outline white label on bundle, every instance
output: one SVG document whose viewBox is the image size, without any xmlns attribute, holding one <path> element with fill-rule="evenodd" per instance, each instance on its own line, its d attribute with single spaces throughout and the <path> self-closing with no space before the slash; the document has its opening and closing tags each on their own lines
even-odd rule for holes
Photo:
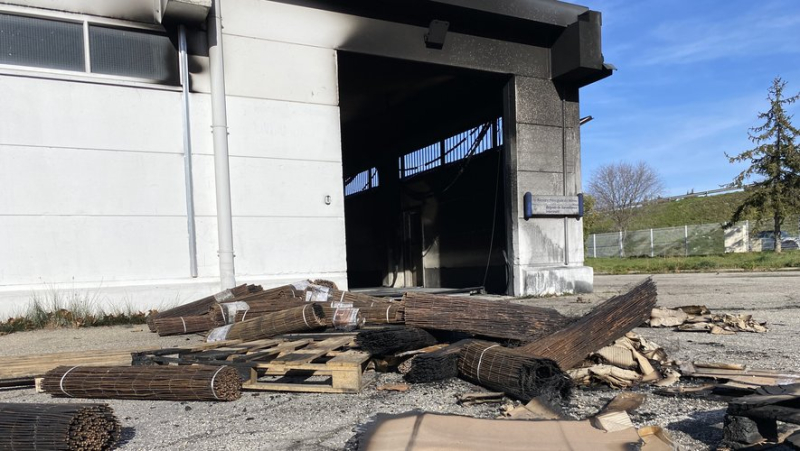
<svg viewBox="0 0 800 451">
<path fill-rule="evenodd" d="M 248 304 L 243 301 L 234 302 L 222 304 L 227 310 L 226 324 L 231 324 L 235 322 L 237 313 L 241 311 L 247 311 L 250 309 Z"/>
<path fill-rule="evenodd" d="M 334 313 L 332 321 L 333 326 L 337 329 L 352 330 L 358 326 L 358 320 L 359 308 L 345 308 L 343 309 L 337 309 Z"/>
<path fill-rule="evenodd" d="M 235 297 L 231 290 L 229 289 L 222 292 L 218 293 L 214 295 L 216 302 L 220 303 L 228 301 L 233 300 Z"/>
<path fill-rule="evenodd" d="M 229 325 L 223 326 L 211 330 L 207 338 L 207 342 L 211 342 L 222 341 L 226 339 L 229 332 L 233 324 Z"/>
<path fill-rule="evenodd" d="M 326 287 L 314 285 L 309 285 L 309 291 L 306 291 L 306 302 L 328 302 L 330 288 Z"/>
<path fill-rule="evenodd" d="M 335 302 L 331 302 L 331 305 L 330 303 L 331 308 L 340 308 L 342 309 L 353 308 L 353 304 L 351 303 Z"/>
<path fill-rule="evenodd" d="M 305 290 L 309 285 L 309 281 L 307 280 L 303 280 L 289 285 L 293 286 L 296 290 L 300 291 Z"/>
</svg>

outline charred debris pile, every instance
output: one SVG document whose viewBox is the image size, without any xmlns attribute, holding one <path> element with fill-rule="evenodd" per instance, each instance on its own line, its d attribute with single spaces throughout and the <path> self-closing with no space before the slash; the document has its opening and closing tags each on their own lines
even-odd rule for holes
<svg viewBox="0 0 800 451">
<path fill-rule="evenodd" d="M 657 308 L 656 284 L 648 278 L 626 292 L 605 301 L 580 318 L 568 318 L 555 310 L 501 300 L 407 292 L 398 300 L 339 290 L 331 281 L 309 280 L 268 289 L 255 285 L 242 285 L 163 312 L 151 312 L 147 324 L 157 335 L 203 334 L 204 343 L 181 348 L 137 349 L 114 353 L 93 351 L 7 358 L 0 367 L 0 387 L 36 385 L 37 392 L 53 396 L 86 399 L 121 399 L 175 401 L 236 401 L 244 390 L 256 390 L 322 393 L 358 393 L 371 383 L 372 370 L 400 372 L 407 383 L 376 387 L 380 390 L 406 391 L 415 385 L 458 377 L 489 390 L 464 395 L 463 403 L 496 402 L 505 396 L 529 404 L 521 407 L 524 417 L 534 411 L 533 405 L 558 412 L 575 387 L 599 385 L 624 389 L 640 384 L 658 385 L 665 396 L 708 396 L 750 376 L 716 364 L 673 362 L 659 346 L 631 331 L 643 325 L 716 333 L 763 332 L 766 327 L 746 316 L 714 315 L 699 306 L 670 310 Z M 108 406 L 76 405 L 74 410 L 21 404 L 4 406 L 5 412 L 20 411 L 53 419 L 47 426 L 31 423 L 24 414 L 0 430 L 0 443 L 10 443 L 18 449 L 39 449 L 37 443 L 60 443 L 54 449 L 105 449 L 117 440 L 119 426 Z M 764 398 L 732 403 L 725 436 L 732 442 L 744 442 L 753 438 L 747 435 L 778 408 L 762 408 Z M 681 376 L 730 380 L 693 391 L 672 387 Z M 620 413 L 606 413 L 599 423 L 617 421 Z M 80 445 L 77 437 L 91 437 L 91 445 Z"/>
</svg>

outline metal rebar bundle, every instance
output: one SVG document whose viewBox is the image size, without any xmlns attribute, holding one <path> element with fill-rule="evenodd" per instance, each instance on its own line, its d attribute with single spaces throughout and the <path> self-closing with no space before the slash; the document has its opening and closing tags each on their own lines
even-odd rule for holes
<svg viewBox="0 0 800 451">
<path fill-rule="evenodd" d="M 456 297 L 418 293 L 406 293 L 404 297 L 405 303 L 405 321 L 406 325 L 429 329 L 465 332 L 489 337 L 527 341 L 552 332 L 566 325 L 570 320 L 553 309 L 520 305 L 506 301 Z"/>
<path fill-rule="evenodd" d="M 163 318 L 157 319 L 153 322 L 155 329 L 159 336 L 165 336 L 203 332 L 208 331 L 225 323 L 216 321 L 209 315 L 196 316 Z"/>
<path fill-rule="evenodd" d="M 656 284 L 649 278 L 628 292 L 609 299 L 583 317 L 556 332 L 518 348 L 517 351 L 530 355 L 553 359 L 564 370 L 570 369 L 584 360 L 589 354 L 606 346 L 648 320 L 657 300 Z"/>
<path fill-rule="evenodd" d="M 458 368 L 460 377 L 493 390 L 502 391 L 508 395 L 526 402 L 534 398 L 541 396 L 555 400 L 562 400 L 569 397 L 572 385 L 569 376 L 564 373 L 553 360 L 533 357 L 518 352 L 495 343 L 480 341 L 473 341 L 464 347 L 460 354 Z"/>
<path fill-rule="evenodd" d="M 424 348 L 436 344 L 437 342 L 436 338 L 428 332 L 422 329 L 405 327 L 405 328 L 384 329 L 363 331 L 358 334 L 356 338 L 356 343 L 363 349 L 373 355 L 384 355 Z"/>
<path fill-rule="evenodd" d="M 322 307 L 317 304 L 307 303 L 307 304 L 254 318 L 230 325 L 225 338 L 229 340 L 240 339 L 244 341 L 249 341 L 272 337 L 280 334 L 313 330 L 325 327 L 325 317 Z"/>
<path fill-rule="evenodd" d="M 160 312 L 155 313 L 148 316 L 146 321 L 151 331 L 156 332 L 154 321 L 163 318 L 196 316 L 206 314 L 211 306 L 220 302 L 230 301 L 247 294 L 262 291 L 261 286 L 255 285 L 242 285 L 226 290 L 180 306 Z"/>
<path fill-rule="evenodd" d="M 304 305 L 305 303 L 302 299 L 282 294 L 279 297 L 259 298 L 244 300 L 228 303 L 216 304 L 212 306 L 209 313 L 212 319 L 220 325 L 235 323 L 272 313 Z"/>
<path fill-rule="evenodd" d="M 86 398 L 189 401 L 231 401 L 239 398 L 241 394 L 241 381 L 237 370 L 229 366 L 145 366 L 123 367 L 99 367 L 61 366 L 46 373 L 42 383 L 43 391 L 54 396 Z"/>
<path fill-rule="evenodd" d="M 422 383 L 433 382 L 458 376 L 458 364 L 460 352 L 472 340 L 462 340 L 436 351 L 417 355 L 412 358 L 410 370 L 404 376 L 405 380 L 412 383 Z"/>
<path fill-rule="evenodd" d="M 112 449 L 121 437 L 121 427 L 111 408 L 104 404 L 34 404 L 0 403 L 0 449 L 20 451 L 51 450 L 97 451 Z"/>
</svg>

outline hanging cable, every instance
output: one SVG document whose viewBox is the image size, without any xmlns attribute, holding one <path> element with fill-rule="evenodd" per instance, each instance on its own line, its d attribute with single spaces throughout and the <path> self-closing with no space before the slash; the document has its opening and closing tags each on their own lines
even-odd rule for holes
<svg viewBox="0 0 800 451">
<path fill-rule="evenodd" d="M 487 262 L 483 279 L 481 286 L 485 288 L 491 261 L 497 218 L 497 204 L 502 164 L 502 153 L 498 153 L 497 159 L 498 159 L 493 208 L 492 209 L 492 225 L 490 237 L 490 244 L 487 258 Z"/>
</svg>

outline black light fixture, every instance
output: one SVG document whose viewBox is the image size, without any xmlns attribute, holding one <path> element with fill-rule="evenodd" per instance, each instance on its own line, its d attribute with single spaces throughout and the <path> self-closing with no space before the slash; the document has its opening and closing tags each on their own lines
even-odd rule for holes
<svg viewBox="0 0 800 451">
<path fill-rule="evenodd" d="M 424 37 L 425 44 L 427 48 L 441 50 L 443 47 L 445 42 L 445 38 L 450 25 L 448 21 L 432 20 L 429 26 L 428 33 Z"/>
<path fill-rule="evenodd" d="M 591 116 L 586 116 L 582 118 L 581 117 L 579 121 L 579 125 L 583 125 L 593 120 L 594 118 Z"/>
</svg>

